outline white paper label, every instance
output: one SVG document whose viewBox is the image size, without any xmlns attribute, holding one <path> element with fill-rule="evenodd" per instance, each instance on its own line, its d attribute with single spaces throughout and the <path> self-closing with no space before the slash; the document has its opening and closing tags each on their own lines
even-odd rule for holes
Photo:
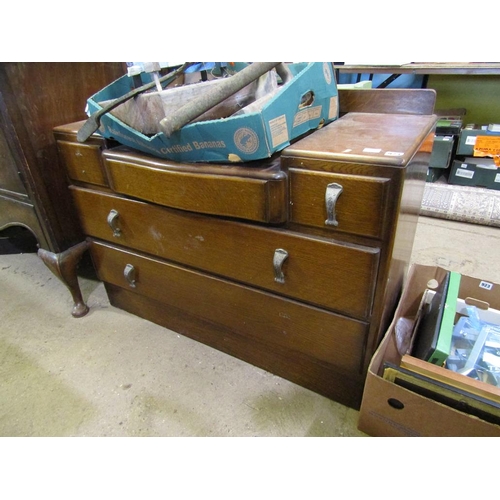
<svg viewBox="0 0 500 500">
<path fill-rule="evenodd" d="M 471 170 L 461 169 L 460 168 L 456 170 L 456 176 L 465 178 L 472 179 L 474 175 L 474 171 Z"/>
<path fill-rule="evenodd" d="M 333 119 L 337 117 L 338 115 L 338 98 L 337 96 L 333 96 L 330 100 L 329 113 L 328 115 L 329 119 Z"/>
<path fill-rule="evenodd" d="M 381 151 L 381 149 L 371 148 L 364 148 L 363 151 L 365 153 L 380 153 Z"/>
<path fill-rule="evenodd" d="M 494 181 L 495 183 L 500 182 L 500 174 L 496 174 L 495 177 Z"/>
<path fill-rule="evenodd" d="M 398 157 L 402 156 L 405 154 L 402 152 L 398 152 L 388 151 L 384 153 L 385 156 Z"/>
<path fill-rule="evenodd" d="M 271 133 L 272 138 L 273 148 L 281 144 L 289 141 L 288 131 L 286 121 L 286 115 L 282 115 L 269 121 L 269 125 Z"/>
<path fill-rule="evenodd" d="M 489 282 L 481 281 L 479 285 L 479 287 L 487 290 L 491 290 L 493 288 L 493 284 Z"/>
<path fill-rule="evenodd" d="M 465 142 L 466 145 L 475 145 L 476 140 L 477 136 L 467 136 Z"/>
<path fill-rule="evenodd" d="M 293 127 L 297 127 L 297 126 L 307 122 L 310 118 L 309 117 L 309 113 L 308 109 L 304 109 L 295 114 L 293 123 Z"/>
<path fill-rule="evenodd" d="M 296 113 L 294 117 L 293 126 L 294 127 L 298 126 L 311 120 L 319 119 L 321 116 L 322 106 L 316 106 L 314 107 L 306 108 Z"/>
</svg>

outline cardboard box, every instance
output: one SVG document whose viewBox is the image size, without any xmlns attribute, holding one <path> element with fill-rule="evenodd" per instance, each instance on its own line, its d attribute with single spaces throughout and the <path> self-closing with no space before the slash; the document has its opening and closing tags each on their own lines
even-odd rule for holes
<svg viewBox="0 0 500 500">
<path fill-rule="evenodd" d="M 474 153 L 474 148 L 478 137 L 500 137 L 499 125 L 491 124 L 487 125 L 469 124 L 461 130 L 456 153 L 457 155 L 476 156 Z"/>
<path fill-rule="evenodd" d="M 463 126 L 462 117 L 446 117 L 440 116 L 437 122 L 436 127 L 436 134 L 443 135 L 454 135 L 458 136 Z"/>
<path fill-rule="evenodd" d="M 426 182 L 433 183 L 440 179 L 443 174 L 443 173 L 447 171 L 440 168 L 428 168 L 427 172 L 426 181 Z"/>
<path fill-rule="evenodd" d="M 455 160 L 453 161 L 448 179 L 448 183 L 458 185 L 483 187 L 491 189 L 500 190 L 500 169 L 495 164 L 493 159 L 483 158 L 466 158 L 465 161 Z"/>
<path fill-rule="evenodd" d="M 445 136 L 435 135 L 434 140 L 431 156 L 429 162 L 429 168 L 439 168 L 444 169 L 449 168 L 455 143 L 455 137 L 451 135 L 443 135 Z"/>
<path fill-rule="evenodd" d="M 369 367 L 361 405 L 358 428 L 370 436 L 425 436 L 430 437 L 453 436 L 500 436 L 500 426 L 423 396 L 383 378 L 384 363 L 389 363 L 399 367 L 403 355 L 407 353 L 410 343 L 407 332 L 412 329 L 402 327 L 414 321 L 425 289 L 429 281 L 433 279 L 439 282 L 443 279 L 446 271 L 438 267 L 415 264 L 410 268 L 407 282 L 393 320 L 379 347 L 373 357 Z M 462 275 L 460 286 L 459 297 L 470 296 L 489 304 L 494 309 L 500 308 L 500 285 Z M 481 384 L 486 392 L 491 391 L 493 387 L 488 384 L 472 380 L 473 385 Z M 444 368 L 431 365 L 433 368 L 448 371 Z M 464 383 L 468 383 L 468 377 L 463 376 Z"/>
<path fill-rule="evenodd" d="M 445 182 L 447 181 L 449 175 L 450 169 L 434 168 L 428 168 L 427 172 L 426 181 L 426 182 L 430 183 L 434 183 L 441 179 Z"/>
<path fill-rule="evenodd" d="M 102 117 L 99 131 L 104 137 L 114 139 L 124 145 L 158 157 L 181 162 L 215 162 L 220 163 L 243 162 L 266 158 L 288 146 L 292 140 L 337 119 L 339 114 L 337 89 L 335 75 L 332 63 L 327 62 L 292 63 L 288 66 L 295 77 L 280 88 L 279 92 L 264 105 L 261 111 L 215 120 L 204 121 L 188 124 L 168 138 L 161 132 L 151 136 L 145 135 L 132 128 L 109 113 Z M 125 75 L 89 98 L 87 104 L 87 114 L 90 115 L 101 108 L 99 102 L 115 99 L 129 92 L 133 87 L 133 79 Z M 313 97 L 304 103 L 306 96 Z"/>
</svg>

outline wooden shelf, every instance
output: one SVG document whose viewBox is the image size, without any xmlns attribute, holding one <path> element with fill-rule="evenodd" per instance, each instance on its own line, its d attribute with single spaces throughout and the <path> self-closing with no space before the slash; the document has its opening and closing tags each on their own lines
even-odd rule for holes
<svg viewBox="0 0 500 500">
<path fill-rule="evenodd" d="M 400 65 L 352 65 L 348 64 L 344 65 L 335 65 L 335 69 L 342 73 L 359 73 L 382 74 L 407 74 L 440 75 L 500 75 L 500 63 L 481 63 L 476 62 L 472 63 L 411 63 Z"/>
</svg>

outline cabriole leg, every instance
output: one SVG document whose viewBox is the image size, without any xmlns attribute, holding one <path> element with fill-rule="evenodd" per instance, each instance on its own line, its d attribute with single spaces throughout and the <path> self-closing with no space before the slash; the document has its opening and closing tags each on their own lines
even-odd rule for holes
<svg viewBox="0 0 500 500">
<path fill-rule="evenodd" d="M 65 284 L 71 293 L 74 303 L 72 315 L 77 318 L 81 317 L 87 314 L 89 309 L 83 300 L 79 284 L 76 270 L 77 266 L 81 259 L 84 252 L 89 248 L 90 244 L 85 241 L 57 254 L 43 249 L 38 249 L 38 255 L 55 276 Z"/>
</svg>

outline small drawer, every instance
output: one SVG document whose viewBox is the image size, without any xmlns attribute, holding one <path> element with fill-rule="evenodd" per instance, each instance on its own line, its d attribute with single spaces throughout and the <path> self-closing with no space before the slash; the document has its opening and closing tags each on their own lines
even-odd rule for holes
<svg viewBox="0 0 500 500">
<path fill-rule="evenodd" d="M 94 144 L 82 144 L 75 142 L 70 142 L 62 140 L 58 140 L 57 145 L 60 157 L 66 169 L 69 178 L 73 181 L 108 187 L 108 183 L 106 178 L 101 160 L 102 147 Z"/>
<path fill-rule="evenodd" d="M 390 182 L 387 178 L 328 173 L 289 168 L 290 184 L 290 216 L 291 222 L 304 225 L 317 227 L 380 239 L 383 237 L 385 226 L 386 205 Z"/>
<path fill-rule="evenodd" d="M 379 261 L 379 249 L 357 245 L 340 244 L 326 239 L 309 237 L 279 228 L 275 229 L 170 209 L 108 194 L 103 194 L 80 188 L 73 188 L 73 197 L 79 213 L 83 230 L 88 235 L 218 275 L 364 320 L 370 316 Z"/>
<path fill-rule="evenodd" d="M 91 253 L 99 278 L 105 282 L 149 298 L 181 311 L 186 310 L 192 315 L 228 329 L 240 335 L 260 342 L 272 349 L 273 345 L 292 350 L 337 367 L 351 373 L 360 373 L 362 364 L 362 355 L 368 332 L 368 324 L 255 289 L 221 279 L 137 253 L 117 248 L 112 245 L 92 241 Z"/>
<path fill-rule="evenodd" d="M 115 192 L 160 205 L 193 212 L 231 217 L 266 223 L 281 223 L 286 221 L 287 212 L 286 191 L 287 177 L 279 168 L 279 161 L 262 162 L 262 166 L 248 167 L 234 167 L 200 164 L 195 165 L 175 163 L 138 154 L 128 151 L 106 151 L 103 156 L 106 169 L 111 183 L 111 187 Z"/>
</svg>

